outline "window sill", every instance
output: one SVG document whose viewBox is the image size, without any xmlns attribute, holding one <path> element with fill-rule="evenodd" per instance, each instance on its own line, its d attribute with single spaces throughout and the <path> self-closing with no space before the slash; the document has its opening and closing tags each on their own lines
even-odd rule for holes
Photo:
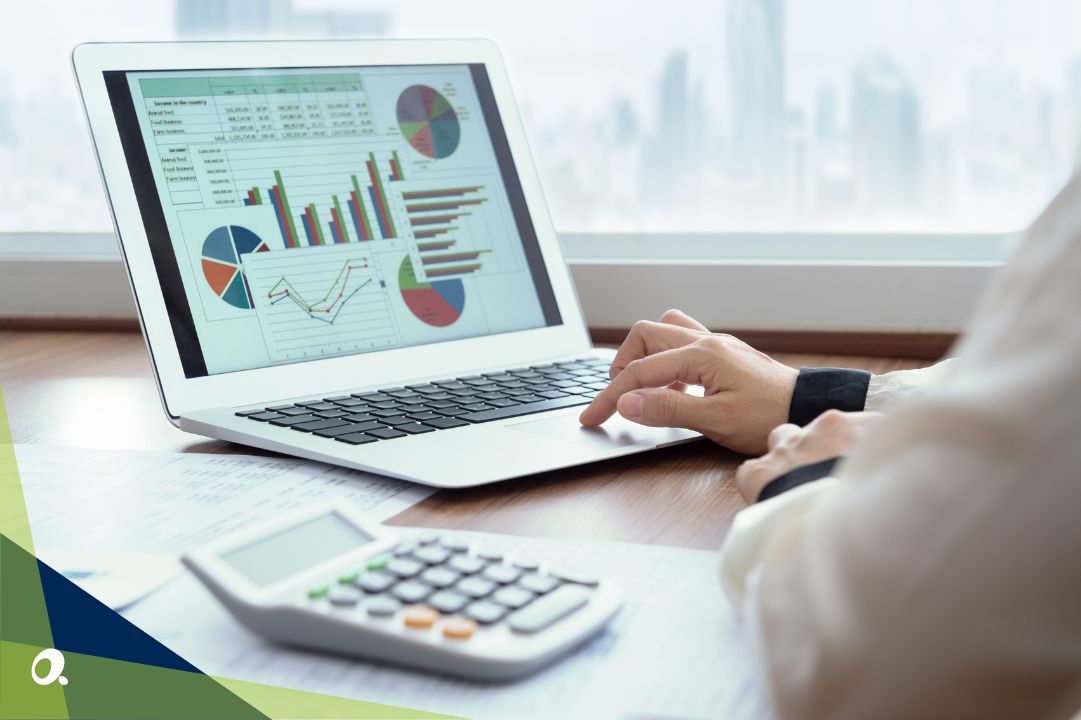
<svg viewBox="0 0 1081 720">
<path fill-rule="evenodd" d="M 562 241 L 590 328 L 623 330 L 641 318 L 656 318 L 668 307 L 679 307 L 711 327 L 736 330 L 917 332 L 954 333 L 963 327 L 993 269 L 1002 263 L 1017 237 L 1010 235 L 699 234 L 633 235 L 565 233 Z M 0 318 L 130 320 L 136 317 L 130 289 L 115 241 L 110 233 L 75 234 L 0 234 Z"/>
</svg>

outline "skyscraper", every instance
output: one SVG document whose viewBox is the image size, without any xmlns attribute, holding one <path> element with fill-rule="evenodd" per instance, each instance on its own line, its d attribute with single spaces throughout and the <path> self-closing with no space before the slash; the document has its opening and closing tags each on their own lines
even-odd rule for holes
<svg viewBox="0 0 1081 720">
<path fill-rule="evenodd" d="M 211 38 L 236 37 L 359 37 L 385 35 L 391 25 L 389 15 L 379 10 L 349 10 L 299 11 L 294 6 L 293 0 L 176 0 L 176 23 L 178 34 L 182 37 Z"/>
<path fill-rule="evenodd" d="M 883 211 L 902 211 L 914 209 L 918 200 L 920 164 L 920 137 L 918 101 L 910 83 L 893 61 L 884 56 L 876 56 L 861 63 L 853 73 L 851 93 L 852 147 L 855 187 L 855 201 L 857 209 Z"/>
<path fill-rule="evenodd" d="M 785 126 L 784 55 L 784 0 L 729 0 L 726 34 L 732 122 L 731 158 L 734 171 L 759 179 L 762 190 L 768 192 L 778 189 L 781 183 Z"/>
<path fill-rule="evenodd" d="M 690 154 L 691 105 L 689 95 L 688 66 L 687 56 L 683 51 L 669 55 L 665 63 L 658 88 L 657 119 L 655 132 L 649 139 L 644 148 L 644 186 L 650 195 L 660 194 L 667 197 L 675 195 L 684 181 Z"/>
</svg>

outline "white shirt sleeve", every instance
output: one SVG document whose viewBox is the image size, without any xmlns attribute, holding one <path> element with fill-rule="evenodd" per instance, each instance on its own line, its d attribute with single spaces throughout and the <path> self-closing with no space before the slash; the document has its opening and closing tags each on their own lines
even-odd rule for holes
<svg viewBox="0 0 1081 720">
<path fill-rule="evenodd" d="M 913 398 L 922 390 L 939 382 L 941 377 L 946 374 L 953 361 L 948 359 L 926 368 L 893 371 L 872 376 L 869 381 L 864 410 L 888 413 Z"/>
<path fill-rule="evenodd" d="M 1024 718 L 1069 717 L 1081 706 L 1081 377 L 1081 207 L 1081 180 L 1075 178 L 1031 229 L 1022 247 L 990 289 L 954 360 L 918 398 L 888 415 L 837 469 L 834 478 L 811 483 L 740 512 L 722 550 L 722 582 L 752 626 L 776 714 L 782 718 Z"/>
</svg>

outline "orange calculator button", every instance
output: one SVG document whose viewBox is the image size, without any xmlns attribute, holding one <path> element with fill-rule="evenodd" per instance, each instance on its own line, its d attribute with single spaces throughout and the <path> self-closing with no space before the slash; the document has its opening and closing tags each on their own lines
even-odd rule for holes
<svg viewBox="0 0 1081 720">
<path fill-rule="evenodd" d="M 435 610 L 426 606 L 412 606 L 405 609 L 404 614 L 404 622 L 407 627 L 418 628 L 431 628 L 439 617 L 439 613 Z"/>
<path fill-rule="evenodd" d="M 443 624 L 443 633 L 445 637 L 456 639 L 469 639 L 474 633 L 477 626 L 476 622 L 468 618 L 462 617 L 450 617 Z"/>
</svg>

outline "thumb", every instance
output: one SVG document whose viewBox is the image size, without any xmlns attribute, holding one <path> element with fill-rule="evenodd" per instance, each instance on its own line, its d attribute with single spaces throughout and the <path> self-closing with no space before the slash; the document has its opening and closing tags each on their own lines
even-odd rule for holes
<svg viewBox="0 0 1081 720">
<path fill-rule="evenodd" d="M 705 399 L 667 388 L 654 388 L 652 389 L 641 389 L 627 393 L 620 397 L 617 403 L 617 410 L 623 417 L 643 425 L 658 427 L 678 427 L 692 429 L 702 427 L 706 405 Z"/>
</svg>

